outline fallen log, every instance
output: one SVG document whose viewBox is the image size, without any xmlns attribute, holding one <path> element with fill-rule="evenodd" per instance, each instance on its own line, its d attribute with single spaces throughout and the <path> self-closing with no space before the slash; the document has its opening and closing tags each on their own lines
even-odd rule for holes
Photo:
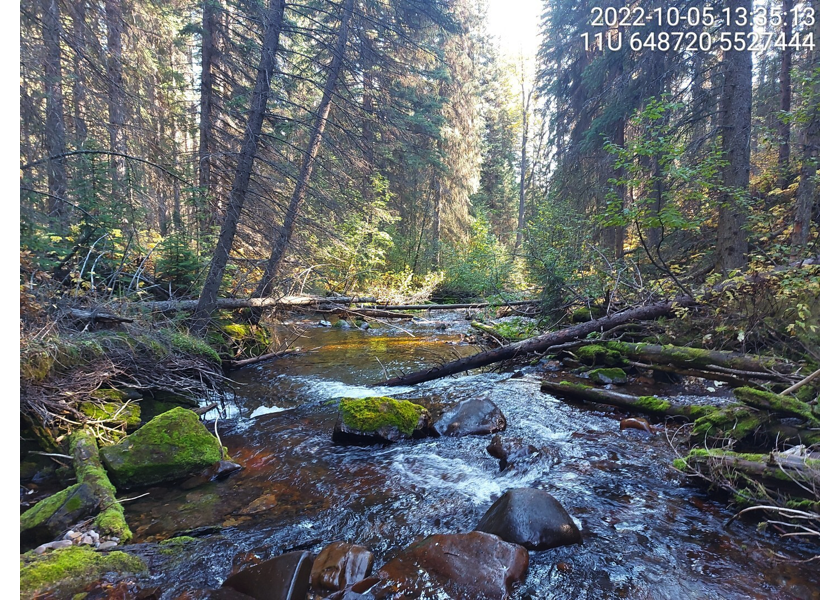
<svg viewBox="0 0 840 600">
<path fill-rule="evenodd" d="M 67 308 L 63 312 L 74 319 L 96 322 L 127 323 L 131 323 L 135 320 L 133 319 L 97 310 L 90 311 L 73 308 Z"/>
<path fill-rule="evenodd" d="M 89 485 L 98 501 L 100 513 L 94 518 L 94 527 L 101 535 L 118 537 L 121 543 L 130 540 L 132 534 L 125 520 L 122 506 L 115 498 L 116 491 L 100 461 L 98 444 L 92 435 L 84 431 L 80 431 L 73 434 L 70 439 L 70 447 L 73 458 L 77 481 Z"/>
<path fill-rule="evenodd" d="M 479 308 L 491 308 L 509 306 L 517 306 L 537 304 L 538 300 L 526 300 L 524 301 L 516 301 L 500 303 L 483 303 L 461 304 L 432 304 L 400 305 L 374 304 L 365 308 L 371 308 L 395 311 L 434 310 L 472 309 Z"/>
<path fill-rule="evenodd" d="M 320 309 L 316 312 L 336 315 L 345 318 L 364 317 L 396 319 L 412 319 L 414 316 L 391 311 L 371 308 L 355 308 L 351 309 L 343 308 L 333 308 L 329 309 Z"/>
<path fill-rule="evenodd" d="M 747 454 L 717 449 L 704 449 L 694 448 L 685 458 L 675 460 L 675 467 L 682 471 L 693 469 L 707 476 L 723 477 L 723 473 L 738 474 L 773 481 L 777 484 L 790 485 L 794 480 L 805 481 L 820 486 L 820 460 L 805 457 L 789 456 L 773 452 L 769 454 Z"/>
<path fill-rule="evenodd" d="M 669 364 L 673 366 L 710 371 L 719 370 L 721 374 L 747 378 L 774 380 L 790 380 L 789 375 L 798 369 L 798 365 L 781 359 L 724 351 L 667 345 L 663 346 L 643 343 L 608 342 L 604 344 L 608 349 L 617 351 L 628 358 L 655 364 Z"/>
<path fill-rule="evenodd" d="M 274 352 L 255 357 L 239 360 L 231 361 L 226 365 L 227 371 L 236 370 L 246 366 L 292 354 L 297 354 L 295 351 L 284 350 L 282 351 Z"/>
<path fill-rule="evenodd" d="M 540 390 L 567 398 L 583 400 L 620 407 L 635 412 L 662 417 L 684 417 L 693 421 L 717 410 L 713 407 L 692 405 L 672 405 L 668 400 L 652 396 L 636 396 L 605 389 L 567 382 L 558 382 L 542 381 Z"/>
<path fill-rule="evenodd" d="M 376 385 L 394 386 L 416 384 L 502 361 L 535 352 L 542 352 L 552 346 L 562 344 L 585 336 L 592 332 L 603 331 L 632 320 L 648 320 L 671 315 L 676 306 L 693 306 L 698 303 L 694 298 L 683 296 L 673 301 L 656 303 L 632 309 L 569 327 L 560 331 L 547 333 L 529 339 L 453 361 L 440 366 L 389 379 Z"/>
<path fill-rule="evenodd" d="M 371 297 L 322 297 L 300 296 L 286 296 L 281 298 L 219 298 L 216 302 L 216 309 L 229 310 L 251 308 L 296 308 L 326 304 L 346 304 L 376 301 Z M 199 300 L 175 300 L 171 301 L 155 301 L 135 302 L 130 305 L 157 312 L 195 311 Z"/>
<path fill-rule="evenodd" d="M 796 417 L 805 420 L 808 424 L 816 427 L 820 427 L 820 420 L 814 414 L 810 406 L 792 397 L 788 397 L 746 387 L 742 387 L 734 390 L 736 398 L 743 403 L 753 407 L 773 412 L 787 416 Z"/>
</svg>

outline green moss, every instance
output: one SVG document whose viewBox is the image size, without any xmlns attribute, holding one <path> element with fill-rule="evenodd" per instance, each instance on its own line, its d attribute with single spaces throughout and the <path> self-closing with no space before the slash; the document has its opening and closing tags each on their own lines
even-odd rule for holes
<svg viewBox="0 0 840 600">
<path fill-rule="evenodd" d="M 80 405 L 80 411 L 92 421 L 102 421 L 112 424 L 123 425 L 129 429 L 135 428 L 140 425 L 141 419 L 141 409 L 138 403 L 130 403 L 126 405 L 125 403 L 105 402 L 96 403 L 92 402 L 85 402 Z"/>
<path fill-rule="evenodd" d="M 23 599 L 50 592 L 59 597 L 67 597 L 82 590 L 89 584 L 102 578 L 106 573 L 113 572 L 128 575 L 145 575 L 148 571 L 146 564 L 139 558 L 123 552 L 100 553 L 84 546 L 75 546 L 38 556 L 31 552 L 21 556 L 20 567 L 20 597 Z"/>
<path fill-rule="evenodd" d="M 607 366 L 623 366 L 629 364 L 623 354 L 623 350 L 618 346 L 613 346 L 613 343 L 605 344 L 590 344 L 577 349 L 575 353 L 579 360 L 583 363 L 592 366 L 599 364 L 603 364 Z"/>
<path fill-rule="evenodd" d="M 820 501 L 798 498 L 788 500 L 785 504 L 786 507 L 796 510 L 815 512 L 819 512 L 820 508 Z"/>
<path fill-rule="evenodd" d="M 768 415 L 739 404 L 725 407 L 714 411 L 698 419 L 694 423 L 692 434 L 694 438 L 726 438 L 738 441 L 750 436 L 760 428 L 768 419 Z"/>
<path fill-rule="evenodd" d="M 588 376 L 593 382 L 602 384 L 617 383 L 619 384 L 626 383 L 627 379 L 627 374 L 620 368 L 614 367 L 612 368 L 605 368 L 595 369 L 588 372 Z"/>
<path fill-rule="evenodd" d="M 122 391 L 110 388 L 100 388 L 91 393 L 91 397 L 99 400 L 113 402 L 125 402 L 128 398 L 128 394 Z"/>
<path fill-rule="evenodd" d="M 571 320 L 576 323 L 585 322 L 604 316 L 605 313 L 603 308 L 599 306 L 585 307 L 585 306 L 574 309 L 571 314 Z"/>
<path fill-rule="evenodd" d="M 102 459 L 109 472 L 119 487 L 143 486 L 178 479 L 215 463 L 223 456 L 217 439 L 205 427 L 194 412 L 181 408 L 176 408 L 158 416 L 116 445 L 104 447 L 101 451 Z"/>
<path fill-rule="evenodd" d="M 161 553 L 167 555 L 172 555 L 180 553 L 186 545 L 197 540 L 195 538 L 188 536 L 180 536 L 160 542 L 161 549 Z"/>
<path fill-rule="evenodd" d="M 712 406 L 695 405 L 691 405 L 687 407 L 686 415 L 691 421 L 695 421 L 714 412 L 719 409 Z"/>
<path fill-rule="evenodd" d="M 221 364 L 221 359 L 218 353 L 209 345 L 205 342 L 184 332 L 172 330 L 166 330 L 165 334 L 173 348 L 185 354 L 199 356 L 216 363 Z"/>
<path fill-rule="evenodd" d="M 799 417 L 807 421 L 813 425 L 819 426 L 819 420 L 813 413 L 810 406 L 791 396 L 783 396 L 762 390 L 744 387 L 734 389 L 735 397 L 745 404 L 758 408 L 778 412 L 782 414 Z"/>
<path fill-rule="evenodd" d="M 266 353 L 271 346 L 272 342 L 271 330 L 263 325 L 257 324 L 253 325 L 235 322 L 229 317 L 222 317 L 208 333 L 206 338 L 208 343 L 224 358 L 229 359 L 258 356 Z"/>
<path fill-rule="evenodd" d="M 671 408 L 671 403 L 666 400 L 658 398 L 654 396 L 640 396 L 635 404 L 638 408 L 658 414 L 664 414 L 667 410 Z"/>
<path fill-rule="evenodd" d="M 686 471 L 687 467 L 687 463 L 685 459 L 681 458 L 677 458 L 676 460 L 675 458 L 672 464 L 678 470 L 683 472 Z"/>
<path fill-rule="evenodd" d="M 62 507 L 67 500 L 68 496 L 72 495 L 82 484 L 78 483 L 55 494 L 43 499 L 20 515 L 20 525 L 21 531 L 32 529 L 40 525 L 49 519 L 58 509 Z"/>
<path fill-rule="evenodd" d="M 395 426 L 401 432 L 410 436 L 417 426 L 421 414 L 425 409 L 421 406 L 405 400 L 398 400 L 388 397 L 370 397 L 361 399 L 345 398 L 341 400 L 339 408 L 342 419 L 349 428 L 364 432 L 373 432 L 387 426 Z"/>
</svg>

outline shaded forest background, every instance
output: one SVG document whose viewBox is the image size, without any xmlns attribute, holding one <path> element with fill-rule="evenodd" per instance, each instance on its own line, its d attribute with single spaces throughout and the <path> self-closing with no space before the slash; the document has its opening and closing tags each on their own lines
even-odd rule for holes
<svg viewBox="0 0 840 600">
<path fill-rule="evenodd" d="M 707 345 L 754 351 L 774 342 L 787 353 L 817 358 L 819 337 L 819 2 L 726 0 L 683 3 L 688 8 L 766 9 L 764 30 L 798 42 L 763 52 L 635 50 L 626 42 L 616 51 L 585 44 L 582 34 L 606 30 L 591 26 L 593 1 L 547 0 L 542 21 L 542 42 L 536 62 L 500 56 L 486 30 L 484 2 L 466 0 L 316 0 L 301 2 L 242 0 L 42 0 L 21 2 L 20 173 L 22 312 L 40 302 L 107 305 L 110 301 L 202 297 L 195 331 L 204 328 L 217 296 L 367 293 L 385 300 L 542 297 L 549 312 L 597 304 L 609 310 L 691 291 L 692 286 L 743 277 L 743 289 L 730 290 L 699 339 Z M 643 37 L 654 30 L 717 32 L 722 24 L 638 28 Z M 797 10 L 797 26 L 772 16 Z M 647 0 L 638 4 L 651 11 L 663 3 Z"/>
</svg>

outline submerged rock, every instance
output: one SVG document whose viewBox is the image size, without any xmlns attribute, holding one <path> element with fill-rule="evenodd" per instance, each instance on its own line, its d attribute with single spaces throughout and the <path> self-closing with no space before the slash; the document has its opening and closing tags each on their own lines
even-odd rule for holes
<svg viewBox="0 0 840 600">
<path fill-rule="evenodd" d="M 515 582 L 524 580 L 527 573 L 529 558 L 528 553 L 523 547 L 505 542 L 495 535 L 475 531 L 464 534 L 444 534 L 432 535 L 405 550 L 383 566 L 378 575 L 381 580 L 368 594 L 376 598 L 404 597 L 409 598 L 418 597 L 424 591 L 443 591 L 452 598 L 487 599 L 507 599 Z"/>
<path fill-rule="evenodd" d="M 543 550 L 565 545 L 582 543 L 582 537 L 578 528 L 559 501 L 545 491 L 529 488 L 518 488 L 509 490 L 490 507 L 477 525 L 476 530 L 498 535 L 503 540 L 521 545 L 530 550 Z"/>
<path fill-rule="evenodd" d="M 20 518 L 20 526 L 21 542 L 30 546 L 52 540 L 62 535 L 76 523 L 83 518 L 96 513 L 98 509 L 98 501 L 91 487 L 85 483 L 78 483 L 42 500 L 22 514 Z"/>
<path fill-rule="evenodd" d="M 337 591 L 353 585 L 369 576 L 372 568 L 374 555 L 364 547 L 344 542 L 335 542 L 325 547 L 319 554 L 313 564 L 310 580 L 313 588 L 331 591 Z"/>
<path fill-rule="evenodd" d="M 486 399 L 471 399 L 459 404 L 453 409 L 444 413 L 435 425 L 435 429 L 442 435 L 451 436 L 482 435 L 503 431 L 506 427 L 506 420 L 500 409 L 491 401 Z"/>
<path fill-rule="evenodd" d="M 515 460 L 528 457 L 541 451 L 538 448 L 518 438 L 507 438 L 503 439 L 498 433 L 492 439 L 486 449 L 489 454 L 495 458 L 499 459 L 499 464 L 500 470 L 504 470 L 507 466 Z"/>
<path fill-rule="evenodd" d="M 265 561 L 255 566 L 244 569 L 231 576 L 222 584 L 222 588 L 229 588 L 258 600 L 305 600 L 309 586 L 309 579 L 313 563 L 311 553 L 304 551 L 297 551 L 284 554 Z"/>
<path fill-rule="evenodd" d="M 176 408 L 156 417 L 132 434 L 123 439 L 120 443 L 102 448 L 100 455 L 111 479 L 117 487 L 124 488 L 152 485 L 180 479 L 217 463 L 222 455 L 218 440 L 205 427 L 194 412 L 181 408 Z"/>
<path fill-rule="evenodd" d="M 342 399 L 339 406 L 339 416 L 333 431 L 332 438 L 335 443 L 347 445 L 365 445 L 396 442 L 400 440 L 421 438 L 436 434 L 431 425 L 431 417 L 428 411 L 423 407 L 405 400 L 398 400 L 387 397 L 370 397 L 360 399 L 346 398 Z"/>
<path fill-rule="evenodd" d="M 635 429 L 645 431 L 649 433 L 654 433 L 648 421 L 644 419 L 635 417 L 622 419 L 620 422 L 620 430 L 631 429 Z"/>
</svg>

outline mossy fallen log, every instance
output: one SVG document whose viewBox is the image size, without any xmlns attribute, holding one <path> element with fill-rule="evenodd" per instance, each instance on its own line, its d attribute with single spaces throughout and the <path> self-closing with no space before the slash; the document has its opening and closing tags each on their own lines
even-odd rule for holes
<svg viewBox="0 0 840 600">
<path fill-rule="evenodd" d="M 819 487 L 820 477 L 820 459 L 811 459 L 806 457 L 788 456 L 773 452 L 766 454 L 741 453 L 720 449 L 706 449 L 694 448 L 683 458 L 674 459 L 673 465 L 679 470 L 685 472 L 695 471 L 709 477 L 731 481 L 742 475 L 753 479 L 757 478 L 767 482 L 786 485 L 791 483 L 807 481 Z M 800 489 L 800 494 L 808 489 Z"/>
<path fill-rule="evenodd" d="M 116 490 L 100 461 L 98 444 L 92 435 L 84 431 L 78 431 L 70 436 L 70 449 L 73 457 L 75 470 L 78 482 L 86 484 L 91 488 L 99 504 L 99 513 L 94 520 L 94 527 L 101 535 L 118 537 L 122 543 L 132 538 L 132 534 L 125 520 L 122 505 L 115 499 Z"/>
<path fill-rule="evenodd" d="M 543 381 L 540 390 L 567 398 L 582 400 L 619 407 L 635 412 L 662 417 L 684 417 L 692 421 L 700 418 L 715 411 L 715 407 L 691 405 L 674 405 L 667 400 L 653 396 L 637 396 L 570 382 L 555 382 Z"/>
<path fill-rule="evenodd" d="M 819 427 L 820 421 L 809 405 L 793 397 L 780 395 L 747 387 L 742 387 L 734 390 L 736 398 L 743 403 L 753 407 L 792 417 L 801 418 L 813 426 Z"/>
<path fill-rule="evenodd" d="M 219 310 L 230 310 L 250 308 L 298 308 L 312 306 L 335 304 L 346 304 L 366 302 L 373 302 L 376 298 L 366 297 L 323 297 L 301 296 L 287 296 L 280 298 L 218 298 L 214 307 Z M 198 305 L 198 300 L 182 300 L 178 301 L 157 301 L 135 302 L 130 305 L 157 312 L 195 311 Z"/>
<path fill-rule="evenodd" d="M 620 342 L 605 342 L 602 346 L 625 357 L 656 364 L 669 364 L 675 366 L 713 371 L 718 370 L 725 374 L 730 370 L 738 372 L 732 374 L 744 377 L 773 380 L 789 380 L 789 376 L 798 369 L 798 365 L 781 359 L 724 351 L 710 350 L 681 346 Z M 586 352 L 583 347 L 578 352 Z"/>
</svg>

